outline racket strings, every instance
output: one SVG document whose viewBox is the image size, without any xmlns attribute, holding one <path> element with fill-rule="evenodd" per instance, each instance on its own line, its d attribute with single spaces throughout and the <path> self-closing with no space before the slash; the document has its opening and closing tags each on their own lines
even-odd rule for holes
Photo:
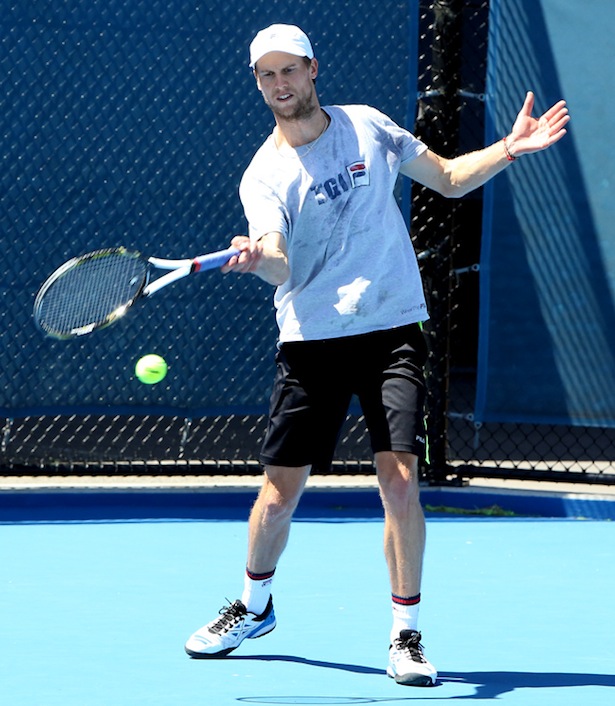
<svg viewBox="0 0 615 706">
<path fill-rule="evenodd" d="M 109 252 L 95 255 L 76 261 L 56 278 L 41 295 L 38 310 L 38 320 L 43 329 L 57 335 L 73 335 L 80 332 L 85 333 L 111 322 L 123 314 L 141 290 L 146 280 L 147 264 L 140 259 L 124 252 Z"/>
</svg>

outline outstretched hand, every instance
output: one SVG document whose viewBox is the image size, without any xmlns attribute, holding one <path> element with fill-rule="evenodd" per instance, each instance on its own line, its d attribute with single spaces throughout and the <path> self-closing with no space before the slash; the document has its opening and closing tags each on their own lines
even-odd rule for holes
<svg viewBox="0 0 615 706">
<path fill-rule="evenodd" d="M 543 150 L 558 142 L 566 133 L 565 127 L 570 119 L 565 100 L 559 101 L 538 118 L 531 117 L 534 104 L 534 92 L 528 91 L 524 104 L 515 121 L 507 141 L 507 145 L 510 152 L 515 157 Z"/>
</svg>

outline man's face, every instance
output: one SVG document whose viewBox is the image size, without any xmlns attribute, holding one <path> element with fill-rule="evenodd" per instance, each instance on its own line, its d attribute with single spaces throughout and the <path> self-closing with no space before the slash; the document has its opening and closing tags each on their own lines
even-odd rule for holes
<svg viewBox="0 0 615 706">
<path fill-rule="evenodd" d="M 257 61 L 255 72 L 258 87 L 261 92 L 266 103 L 271 109 L 276 117 L 284 121 L 294 121 L 308 118 L 319 109 L 314 83 L 318 70 L 318 64 L 316 59 L 312 59 L 310 63 L 300 57 L 281 52 L 270 52 Z"/>
</svg>

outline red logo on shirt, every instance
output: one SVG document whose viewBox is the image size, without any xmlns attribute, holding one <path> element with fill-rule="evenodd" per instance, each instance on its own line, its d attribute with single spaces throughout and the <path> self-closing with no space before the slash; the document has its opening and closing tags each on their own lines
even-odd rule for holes
<svg viewBox="0 0 615 706">
<path fill-rule="evenodd" d="M 369 176 L 369 172 L 365 163 L 363 162 L 356 162 L 347 166 L 346 169 L 351 182 L 352 188 L 356 188 L 362 186 L 368 186 L 370 182 Z"/>
</svg>

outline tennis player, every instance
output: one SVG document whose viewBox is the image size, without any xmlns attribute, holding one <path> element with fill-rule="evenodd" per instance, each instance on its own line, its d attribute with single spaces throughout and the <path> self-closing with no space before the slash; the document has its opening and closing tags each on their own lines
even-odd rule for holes
<svg viewBox="0 0 615 706">
<path fill-rule="evenodd" d="M 387 673 L 400 684 L 426 686 L 436 683 L 437 670 L 425 657 L 418 628 L 425 522 L 419 499 L 418 462 L 426 447 L 423 422 L 425 345 L 419 323 L 429 318 L 414 250 L 393 193 L 399 173 L 447 197 L 459 197 L 480 186 L 522 156 L 550 147 L 564 136 L 569 116 L 564 100 L 557 103 L 538 119 L 532 117 L 534 98 L 529 92 L 509 134 L 490 147 L 452 159 L 444 159 L 377 109 L 363 105 L 320 106 L 315 84 L 319 68 L 310 40 L 299 27 L 277 24 L 260 31 L 250 45 L 250 62 L 258 88 L 276 120 L 274 130 L 254 156 L 241 181 L 240 196 L 249 226 L 249 236 L 236 236 L 231 243 L 241 251 L 222 271 L 254 274 L 276 287 L 274 299 L 279 333 L 276 374 L 271 399 L 269 423 L 261 454 L 265 480 L 250 515 L 247 562 L 242 596 L 189 638 L 184 649 L 194 658 L 220 658 L 238 647 L 244 639 L 263 636 L 274 629 L 276 622 L 271 592 L 274 573 L 288 539 L 292 518 L 313 465 L 329 465 L 353 393 L 359 398 L 369 432 L 384 512 L 384 549 L 390 579 L 392 619 Z"/>
</svg>

